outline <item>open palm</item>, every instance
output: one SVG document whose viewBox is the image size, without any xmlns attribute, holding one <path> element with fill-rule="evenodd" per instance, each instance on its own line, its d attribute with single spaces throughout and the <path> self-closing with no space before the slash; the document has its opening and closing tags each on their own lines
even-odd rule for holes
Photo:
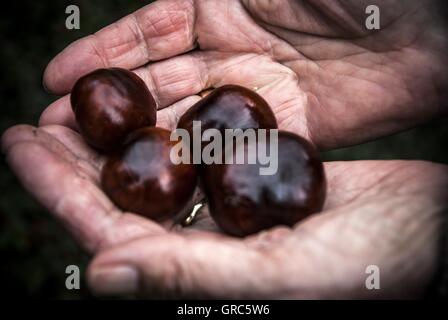
<svg viewBox="0 0 448 320">
<path fill-rule="evenodd" d="M 3 148 L 11 165 L 27 189 L 62 220 L 85 248 L 96 255 L 89 272 L 90 285 L 99 293 L 141 292 L 173 296 L 242 297 L 346 297 L 397 296 L 421 294 L 434 271 L 441 212 L 447 209 L 448 170 L 445 166 L 420 162 L 339 162 L 325 164 L 329 187 L 324 211 L 291 229 L 280 227 L 243 239 L 234 239 L 219 233 L 204 208 L 193 226 L 173 231 L 130 213 L 123 213 L 112 204 L 98 187 L 98 176 L 104 158 L 84 144 L 78 134 L 67 95 L 47 108 L 41 117 L 40 128 L 16 126 L 3 135 Z M 157 125 L 172 129 L 181 114 L 199 98 L 196 94 L 207 88 L 233 83 L 255 88 L 273 107 L 280 127 L 307 137 L 320 149 L 344 146 L 403 129 L 446 112 L 441 109 L 441 86 L 446 83 L 441 69 L 445 43 L 438 38 L 438 26 L 431 17 L 430 3 L 403 6 L 393 1 L 382 1 L 385 29 L 368 33 L 364 28 L 364 1 L 342 4 L 324 4 L 319 1 L 170 1 L 154 3 L 91 36 L 72 44 L 51 62 L 45 73 L 45 86 L 57 94 L 67 94 L 78 77 L 98 67 L 120 66 L 134 70 L 147 84 L 155 95 L 159 109 Z M 382 273 L 382 291 L 368 291 L 364 285 L 366 267 L 372 264 L 379 266 Z M 424 37 L 411 28 L 426 22 Z"/>
</svg>

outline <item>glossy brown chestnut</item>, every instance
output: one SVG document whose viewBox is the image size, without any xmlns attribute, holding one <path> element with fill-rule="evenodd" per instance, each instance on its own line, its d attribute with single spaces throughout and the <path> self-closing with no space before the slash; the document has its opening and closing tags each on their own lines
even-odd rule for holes
<svg viewBox="0 0 448 320">
<path fill-rule="evenodd" d="M 304 139 L 292 133 L 279 130 L 278 139 L 278 171 L 272 175 L 260 175 L 259 164 L 222 164 L 213 164 L 204 167 L 202 179 L 209 204 L 210 214 L 223 231 L 236 236 L 245 236 L 278 225 L 292 226 L 297 222 L 322 209 L 326 193 L 326 181 L 322 163 L 316 150 Z M 244 149 L 248 151 L 248 141 L 244 141 Z"/>
<path fill-rule="evenodd" d="M 259 95 L 255 92 L 244 87 L 236 85 L 225 85 L 214 90 L 190 108 L 179 120 L 177 127 L 187 130 L 192 138 L 193 126 L 193 121 L 201 121 L 201 132 L 214 127 L 222 132 L 226 129 L 272 129 L 277 128 L 277 124 L 275 116 L 266 101 Z"/>
<path fill-rule="evenodd" d="M 197 176 L 194 165 L 186 164 L 174 164 L 170 156 L 171 148 L 178 142 L 170 141 L 170 132 L 164 129 L 153 127 L 146 127 L 133 132 L 126 141 L 123 151 L 110 157 L 103 167 L 101 179 L 103 190 L 115 204 L 123 210 L 130 211 L 160 222 L 181 218 L 177 216 L 188 203 L 195 190 Z"/>
<path fill-rule="evenodd" d="M 154 126 L 156 122 L 156 104 L 154 99 L 143 81 L 136 75 L 128 70 L 116 68 L 98 69 L 80 78 L 74 86 L 71 95 L 71 103 L 80 132 L 88 143 L 99 150 L 105 152 L 109 152 L 120 147 L 129 133 L 137 129 L 147 126 Z"/>
</svg>

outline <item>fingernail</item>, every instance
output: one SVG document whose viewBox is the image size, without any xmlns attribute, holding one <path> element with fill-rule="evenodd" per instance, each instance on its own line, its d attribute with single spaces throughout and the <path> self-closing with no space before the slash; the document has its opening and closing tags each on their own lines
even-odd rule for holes
<svg viewBox="0 0 448 320">
<path fill-rule="evenodd" d="M 92 272 L 89 279 L 90 285 L 95 292 L 99 294 L 128 294 L 135 293 L 138 289 L 139 275 L 137 270 L 131 266 L 123 265 L 119 265 L 113 266 L 98 267 L 94 270 Z"/>
</svg>

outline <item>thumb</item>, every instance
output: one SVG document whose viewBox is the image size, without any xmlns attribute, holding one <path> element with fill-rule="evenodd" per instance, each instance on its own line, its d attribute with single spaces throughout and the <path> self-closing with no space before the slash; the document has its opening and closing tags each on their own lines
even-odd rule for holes
<svg viewBox="0 0 448 320">
<path fill-rule="evenodd" d="M 274 251 L 261 251 L 240 240 L 214 234 L 201 233 L 188 235 L 173 234 L 145 237 L 99 253 L 90 265 L 88 272 L 88 280 L 92 290 L 98 294 L 142 294 L 146 296 L 153 297 L 223 298 L 264 298 L 273 297 L 279 275 L 279 265 L 274 258 Z"/>
</svg>

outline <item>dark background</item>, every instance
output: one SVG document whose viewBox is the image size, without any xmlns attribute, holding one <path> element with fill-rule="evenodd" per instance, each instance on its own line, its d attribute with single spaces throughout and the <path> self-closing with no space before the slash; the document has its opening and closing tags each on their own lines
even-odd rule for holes
<svg viewBox="0 0 448 320">
<path fill-rule="evenodd" d="M 40 114 L 55 98 L 43 90 L 41 83 L 42 73 L 49 60 L 71 42 L 81 37 L 92 33 L 149 2 L 134 0 L 119 0 L 97 1 L 79 0 L 75 1 L 16 1 L 1 9 L 0 30 L 1 47 L 0 52 L 0 92 L 1 102 L 0 132 L 15 124 L 24 123 L 36 125 Z M 79 265 L 83 273 L 88 262 L 88 258 L 48 213 L 26 193 L 7 166 L 2 155 L 0 166 L 0 291 L 9 298 L 24 297 L 43 299 L 74 299 L 91 297 L 84 283 L 81 284 L 81 290 L 68 291 L 65 287 L 65 269 L 67 265 L 74 264 Z M 415 129 L 355 147 L 323 153 L 324 160 L 395 159 L 420 159 L 434 161 L 448 164 L 448 122 L 445 118 Z M 65 25 L 65 8 L 71 4 L 79 5 L 81 14 L 81 30 L 66 30 Z"/>
</svg>

